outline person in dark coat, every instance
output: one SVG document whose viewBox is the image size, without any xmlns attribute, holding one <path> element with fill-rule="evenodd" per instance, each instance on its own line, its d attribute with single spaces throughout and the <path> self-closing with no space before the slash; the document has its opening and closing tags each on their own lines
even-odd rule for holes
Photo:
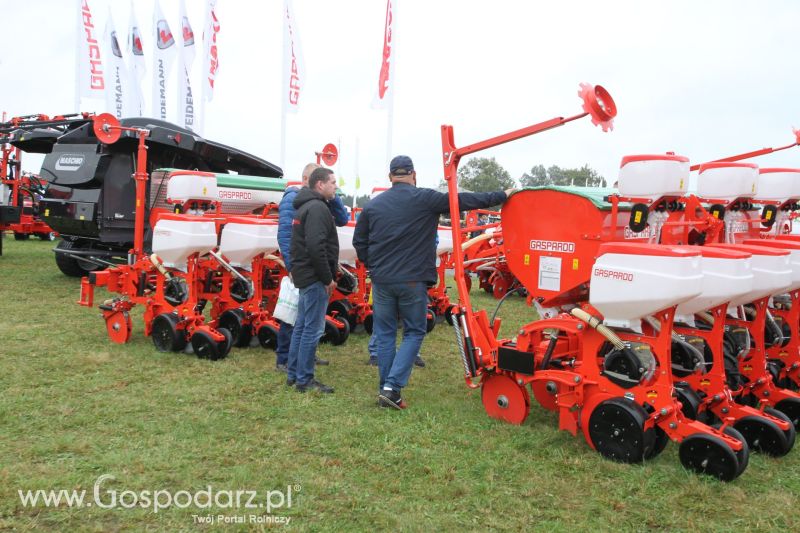
<svg viewBox="0 0 800 533">
<path fill-rule="evenodd" d="M 292 228 L 291 251 L 291 273 L 293 282 L 299 290 L 298 312 L 292 336 L 288 360 L 287 385 L 294 385 L 299 392 L 314 390 L 325 393 L 332 393 L 334 389 L 315 379 L 315 355 L 319 340 L 324 331 L 325 317 L 328 301 L 336 285 L 335 278 L 338 267 L 339 247 L 337 231 L 328 204 L 336 195 L 336 177 L 330 169 L 318 168 L 311 173 L 307 187 L 298 192 L 293 203 L 296 212 Z"/>
<path fill-rule="evenodd" d="M 309 177 L 314 170 L 321 166 L 314 163 L 308 163 L 302 171 L 302 182 L 298 184 L 297 182 L 289 184 L 279 204 L 279 217 L 278 240 L 279 247 L 287 272 L 291 272 L 291 253 L 290 248 L 291 240 L 292 224 L 295 214 L 295 209 L 292 204 L 301 187 L 307 187 Z M 278 334 L 276 350 L 276 369 L 283 372 L 287 371 L 288 356 L 293 329 L 293 325 L 280 322 L 280 329 Z M 337 195 L 327 204 L 337 226 L 343 226 L 348 223 L 349 217 L 341 198 Z M 327 365 L 328 361 L 318 358 L 315 359 L 317 365 Z"/>
<path fill-rule="evenodd" d="M 416 187 L 416 174 L 411 157 L 400 155 L 391 160 L 389 178 L 393 186 L 370 201 L 359 216 L 353 238 L 353 243 L 359 258 L 369 269 L 372 282 L 373 308 L 373 335 L 378 337 L 379 402 L 382 406 L 403 409 L 406 405 L 401 396 L 401 389 L 406 386 L 426 331 L 427 289 L 437 283 L 436 256 L 436 243 L 439 215 L 449 212 L 449 195 L 429 189 Z M 483 193 L 459 193 L 459 210 L 480 209 L 503 203 L 512 190 Z M 403 323 L 403 340 L 398 348 L 396 343 L 398 313 Z"/>
</svg>

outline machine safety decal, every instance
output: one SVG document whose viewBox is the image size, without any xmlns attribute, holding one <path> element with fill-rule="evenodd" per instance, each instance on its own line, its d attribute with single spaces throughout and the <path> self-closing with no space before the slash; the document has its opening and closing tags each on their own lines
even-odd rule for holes
<svg viewBox="0 0 800 533">
<path fill-rule="evenodd" d="M 561 291 L 561 258 L 555 257 L 548 257 L 542 256 L 539 261 L 538 284 L 539 289 L 551 291 Z"/>
</svg>

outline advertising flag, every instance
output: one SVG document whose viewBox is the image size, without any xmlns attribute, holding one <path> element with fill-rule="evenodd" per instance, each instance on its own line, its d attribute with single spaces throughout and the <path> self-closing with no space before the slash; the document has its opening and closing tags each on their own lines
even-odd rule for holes
<svg viewBox="0 0 800 533">
<path fill-rule="evenodd" d="M 130 115 L 130 102 L 131 96 L 129 88 L 129 74 L 123 58 L 110 9 L 108 15 L 103 36 L 105 58 L 107 59 L 106 87 L 105 91 L 106 105 L 106 111 L 118 118 Z"/>
<path fill-rule="evenodd" d="M 304 64 L 298 28 L 292 5 L 291 0 L 284 0 L 283 16 L 284 20 L 283 35 L 283 85 L 282 89 L 283 97 L 283 109 L 288 112 L 297 113 L 301 92 L 305 79 Z"/>
<path fill-rule="evenodd" d="M 215 82 L 219 67 L 219 62 L 217 40 L 217 35 L 220 29 L 220 25 L 216 13 L 216 0 L 208 0 L 206 11 L 206 18 L 203 36 L 204 48 L 203 94 L 205 100 L 212 101 Z"/>
<path fill-rule="evenodd" d="M 151 116 L 167 121 L 167 82 L 176 53 L 176 43 L 166 19 L 163 14 L 158 0 L 155 0 L 153 24 L 155 39 L 153 59 L 153 79 Z"/>
<path fill-rule="evenodd" d="M 79 105 L 79 97 L 96 98 L 103 98 L 106 88 L 104 65 L 98 31 L 90 8 L 88 0 L 79 0 L 79 6 L 77 34 L 78 39 L 76 73 L 77 84 L 76 101 Z"/>
<path fill-rule="evenodd" d="M 191 73 L 195 55 L 195 40 L 193 31 L 187 15 L 186 9 L 185 0 L 180 0 L 181 39 L 182 45 L 180 49 L 178 73 L 179 82 L 178 87 L 178 124 L 183 126 L 188 129 L 194 130 L 195 126 L 195 109 L 191 83 Z"/>
<path fill-rule="evenodd" d="M 396 61 L 396 42 L 395 38 L 397 26 L 397 0 L 387 0 L 384 35 L 377 90 L 372 105 L 374 109 L 385 109 L 391 103 L 393 96 L 393 89 L 395 80 L 394 75 L 394 69 Z"/>
<path fill-rule="evenodd" d="M 131 6 L 129 22 L 129 29 L 127 39 L 128 62 L 130 75 L 131 99 L 131 116 L 144 116 L 144 100 L 142 88 L 142 84 L 146 71 L 142 40 L 140 28 L 135 13 L 133 6 L 133 2 L 131 2 Z"/>
</svg>

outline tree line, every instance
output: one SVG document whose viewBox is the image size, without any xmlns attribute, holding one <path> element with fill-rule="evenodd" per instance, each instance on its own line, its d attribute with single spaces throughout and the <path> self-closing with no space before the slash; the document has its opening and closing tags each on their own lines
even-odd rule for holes
<svg viewBox="0 0 800 533">
<path fill-rule="evenodd" d="M 607 183 L 606 179 L 587 164 L 579 168 L 562 168 L 557 165 L 546 167 L 542 164 L 534 165 L 529 172 L 525 172 L 517 179 L 512 178 L 509 172 L 493 158 L 478 157 L 470 159 L 458 169 L 459 188 L 475 192 L 487 192 L 522 187 L 557 186 L 606 187 Z M 356 198 L 356 205 L 361 208 L 369 201 L 369 195 L 361 195 Z M 353 195 L 344 195 L 343 200 L 346 206 L 352 206 Z M 446 181 L 440 180 L 440 187 L 447 187 Z"/>
</svg>

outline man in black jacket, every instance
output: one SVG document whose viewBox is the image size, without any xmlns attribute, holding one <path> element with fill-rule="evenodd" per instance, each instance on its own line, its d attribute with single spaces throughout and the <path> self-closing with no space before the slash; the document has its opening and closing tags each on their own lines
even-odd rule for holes
<svg viewBox="0 0 800 533">
<path fill-rule="evenodd" d="M 373 333 L 378 339 L 379 401 L 382 406 L 403 409 L 406 405 L 401 396 L 401 390 L 408 382 L 414 361 L 426 332 L 427 288 L 437 283 L 436 256 L 436 240 L 439 215 L 449 211 L 449 196 L 430 189 L 416 187 L 416 175 L 411 157 L 398 155 L 391 161 L 389 178 L 393 186 L 370 201 L 359 216 L 354 233 L 353 243 L 359 258 L 370 271 L 373 299 Z M 511 190 L 486 193 L 462 193 L 458 194 L 460 210 L 487 208 L 504 202 Z M 398 313 L 403 322 L 403 341 L 396 348 L 397 321 Z"/>
<path fill-rule="evenodd" d="M 336 177 L 330 169 L 318 168 L 311 173 L 307 185 L 297 193 L 293 203 L 296 212 L 292 227 L 291 250 L 292 263 L 291 272 L 294 284 L 299 290 L 298 314 L 294 327 L 288 359 L 287 385 L 296 384 L 296 389 L 302 393 L 312 389 L 325 393 L 333 393 L 333 388 L 318 382 L 314 376 L 316 348 L 324 330 L 325 316 L 328 300 L 335 286 L 335 275 L 338 267 L 339 247 L 337 231 L 327 202 L 334 198 L 336 190 Z"/>
</svg>

